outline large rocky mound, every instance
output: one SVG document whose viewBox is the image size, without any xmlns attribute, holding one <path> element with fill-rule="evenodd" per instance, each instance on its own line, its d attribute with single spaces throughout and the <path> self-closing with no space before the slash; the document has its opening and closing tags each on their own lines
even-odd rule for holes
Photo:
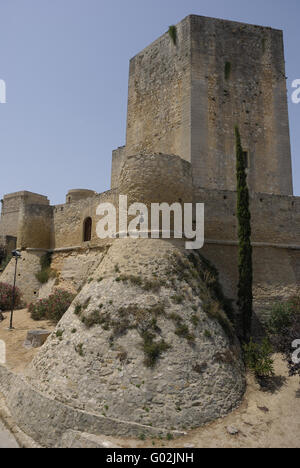
<svg viewBox="0 0 300 468">
<path fill-rule="evenodd" d="M 188 429 L 218 418 L 234 408 L 241 400 L 245 387 L 243 366 L 239 347 L 229 321 L 222 308 L 222 296 L 218 288 L 214 271 L 210 268 L 197 252 L 186 251 L 179 242 L 144 239 L 117 239 L 112 245 L 57 327 L 33 361 L 27 378 L 38 391 L 69 406 L 123 421 L 172 430 Z"/>
</svg>

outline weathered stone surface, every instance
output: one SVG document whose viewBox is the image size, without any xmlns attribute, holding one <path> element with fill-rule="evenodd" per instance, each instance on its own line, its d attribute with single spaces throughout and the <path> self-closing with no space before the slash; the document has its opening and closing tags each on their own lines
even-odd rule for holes
<svg viewBox="0 0 300 468">
<path fill-rule="evenodd" d="M 45 250 L 36 250 L 32 251 L 22 251 L 22 256 L 18 263 L 16 286 L 22 291 L 22 300 L 26 303 L 30 303 L 38 298 L 39 290 L 41 285 L 35 275 L 41 270 L 40 261 L 41 257 L 45 254 Z M 12 285 L 14 281 L 15 261 L 16 260 L 12 259 L 1 276 L 1 281 Z"/>
<path fill-rule="evenodd" d="M 61 441 L 57 444 L 56 448 L 94 448 L 92 449 L 99 448 L 97 449 L 104 448 L 108 449 L 115 448 L 121 448 L 117 443 L 105 437 L 101 436 L 97 436 L 92 434 L 76 432 L 77 431 L 67 431 L 62 437 Z"/>
<path fill-rule="evenodd" d="M 274 29 L 194 15 L 189 15 L 177 25 L 177 42 L 175 47 L 167 32 L 134 57 L 130 64 L 126 149 L 127 155 L 139 153 L 149 154 L 158 153 L 175 154 L 192 163 L 194 183 L 197 188 L 236 190 L 234 126 L 239 122 L 244 148 L 248 153 L 249 176 L 248 181 L 252 191 L 292 195 L 292 177 L 285 69 L 282 32 Z"/>
<path fill-rule="evenodd" d="M 79 410 L 63 404 L 55 400 L 44 395 L 28 384 L 26 380 L 19 375 L 14 374 L 5 367 L 0 366 L 0 390 L 4 395 L 6 399 L 6 404 L 17 426 L 36 442 L 45 447 L 54 447 L 61 442 L 64 435 L 69 430 L 98 435 L 102 434 L 109 437 L 112 433 L 118 436 L 125 437 L 129 436 L 138 437 L 142 434 L 148 437 L 166 437 L 168 432 L 164 429 L 123 421 L 97 414 Z M 181 437 L 185 433 L 178 431 L 170 431 L 174 437 Z"/>
<path fill-rule="evenodd" d="M 71 291 L 71 292 L 76 293 L 86 282 L 90 278 L 92 278 L 95 270 L 103 258 L 103 253 L 105 249 L 90 249 L 81 251 L 61 252 L 55 252 L 53 255 L 51 267 L 57 272 L 57 277 L 55 283 L 55 287 Z"/>
<path fill-rule="evenodd" d="M 184 268 L 188 277 L 189 263 L 180 244 L 157 240 L 143 240 L 126 239 L 115 241 L 93 276 L 93 280 L 85 286 L 59 324 L 58 329 L 63 330 L 63 340 L 57 339 L 54 332 L 32 363 L 28 377 L 32 386 L 49 398 L 53 398 L 70 407 L 149 427 L 180 430 L 203 424 L 225 414 L 239 404 L 245 388 L 242 362 L 238 346 L 231 343 L 220 324 L 204 312 L 202 304 L 205 298 L 197 295 L 192 283 L 184 280 L 174 266 L 178 258 L 187 262 Z M 144 362 L 147 356 L 143 350 L 143 333 L 151 331 L 155 334 L 155 342 L 165 341 L 170 347 L 161 354 L 154 367 L 147 367 Z M 191 341 L 178 332 L 177 316 L 193 337 Z M 158 306 L 162 311 L 155 318 L 151 312 Z M 196 278 L 205 296 L 208 289 Z M 108 315 L 115 326 L 108 326 L 105 319 Z M 96 325 L 88 327 L 89 319 L 91 324 L 96 311 Z M 82 305 L 80 312 L 75 313 L 76 307 Z M 151 328 L 154 318 L 156 332 Z M 113 332 L 119 322 L 121 329 Z M 143 284 L 135 284 L 138 277 Z M 111 427 L 111 435 L 116 434 Z"/>
<path fill-rule="evenodd" d="M 19 446 L 17 442 L 13 436 L 4 426 L 0 419 L 0 448 L 7 448 L 5 449 L 12 448 L 19 448 Z"/>
</svg>

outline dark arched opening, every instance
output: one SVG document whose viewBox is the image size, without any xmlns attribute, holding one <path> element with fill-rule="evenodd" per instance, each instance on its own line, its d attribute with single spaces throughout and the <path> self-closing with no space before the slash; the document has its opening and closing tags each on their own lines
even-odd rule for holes
<svg viewBox="0 0 300 468">
<path fill-rule="evenodd" d="M 92 219 L 89 217 L 85 219 L 83 229 L 83 238 L 84 242 L 87 242 L 91 240 L 92 232 Z"/>
</svg>

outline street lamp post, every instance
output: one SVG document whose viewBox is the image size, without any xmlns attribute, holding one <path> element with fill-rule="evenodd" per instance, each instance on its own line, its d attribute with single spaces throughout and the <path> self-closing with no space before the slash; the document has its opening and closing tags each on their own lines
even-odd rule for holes
<svg viewBox="0 0 300 468">
<path fill-rule="evenodd" d="M 15 259 L 15 265 L 14 282 L 12 296 L 12 303 L 10 319 L 10 323 L 9 330 L 13 330 L 13 315 L 15 304 L 15 292 L 16 286 L 17 268 L 18 261 L 21 257 L 21 253 L 17 250 L 13 250 L 15 251 L 12 251 L 12 254 Z"/>
</svg>

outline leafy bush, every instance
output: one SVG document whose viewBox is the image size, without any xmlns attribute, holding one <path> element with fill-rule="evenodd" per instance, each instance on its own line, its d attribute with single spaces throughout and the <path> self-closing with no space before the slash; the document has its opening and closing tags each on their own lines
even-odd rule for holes
<svg viewBox="0 0 300 468">
<path fill-rule="evenodd" d="M 277 351 L 283 354 L 288 364 L 290 375 L 300 375 L 300 364 L 293 363 L 292 356 L 295 350 L 292 346 L 293 342 L 300 339 L 300 295 L 293 297 L 285 303 L 278 304 L 274 307 L 269 324 L 269 328 L 271 335 L 271 341 L 276 351 Z"/>
<path fill-rule="evenodd" d="M 0 256 L 0 270 L 3 271 L 4 271 L 7 266 L 12 258 L 12 255 L 9 253 L 6 254 L 4 251 L 5 250 L 2 250 Z"/>
<path fill-rule="evenodd" d="M 271 334 L 278 334 L 282 332 L 285 328 L 290 326 L 292 318 L 292 311 L 290 303 L 278 303 L 273 306 L 271 313 L 270 319 L 268 324 L 268 328 Z"/>
<path fill-rule="evenodd" d="M 45 270 L 42 270 L 35 274 L 36 278 L 39 282 L 39 283 L 43 284 L 47 283 L 50 277 L 50 273 L 49 269 Z"/>
<path fill-rule="evenodd" d="M 0 283 L 0 309 L 4 311 L 9 310 L 11 309 L 12 303 L 13 290 L 13 286 L 10 285 L 5 283 Z M 17 308 L 21 307 L 21 293 L 20 291 L 16 286 L 15 291 L 15 306 L 16 310 Z"/>
<path fill-rule="evenodd" d="M 270 377 L 274 375 L 274 362 L 271 357 L 273 352 L 273 348 L 268 339 L 266 337 L 262 343 L 262 344 L 254 343 L 252 338 L 249 343 L 250 344 L 245 344 L 244 347 L 245 362 L 248 368 L 255 373 L 256 377 Z"/>
<path fill-rule="evenodd" d="M 49 253 L 47 253 L 41 257 L 40 262 L 41 270 L 35 275 L 38 281 L 42 284 L 43 284 L 47 283 L 49 279 L 53 276 L 54 272 L 51 270 L 52 254 L 52 253 L 47 252 Z"/>
<path fill-rule="evenodd" d="M 74 295 L 66 291 L 62 290 L 57 290 L 46 299 L 42 299 L 37 302 L 30 304 L 28 309 L 30 313 L 33 320 L 49 320 L 58 323 L 69 307 L 74 299 Z"/>
</svg>

